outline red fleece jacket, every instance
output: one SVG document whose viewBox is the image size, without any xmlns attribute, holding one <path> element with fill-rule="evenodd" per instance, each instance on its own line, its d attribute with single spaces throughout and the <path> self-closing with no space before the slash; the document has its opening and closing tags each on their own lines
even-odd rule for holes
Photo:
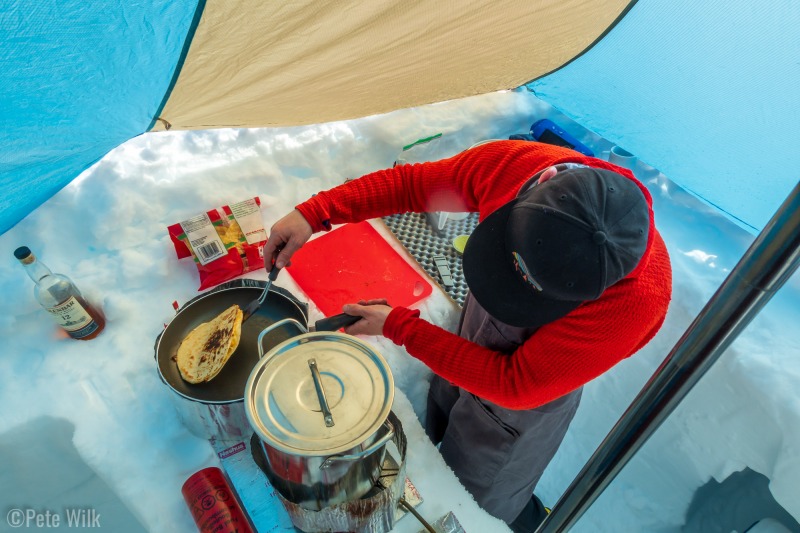
<svg viewBox="0 0 800 533">
<path fill-rule="evenodd" d="M 512 354 L 502 353 L 482 347 L 419 318 L 419 312 L 398 307 L 390 313 L 384 326 L 384 335 L 430 367 L 434 372 L 474 394 L 506 408 L 529 409 L 545 404 L 581 386 L 639 350 L 651 340 L 663 323 L 671 297 L 671 267 L 665 244 L 655 228 L 651 206 L 648 248 L 639 264 L 631 274 L 608 289 L 596 300 L 584 303 L 566 316 L 540 328 Z M 478 211 L 481 220 L 517 195 L 519 189 L 532 175 L 549 166 L 568 161 L 616 171 L 637 183 L 652 207 L 650 192 L 627 170 L 565 148 L 525 141 L 499 141 L 478 146 L 445 160 L 397 167 L 372 173 L 319 194 L 296 207 L 317 232 L 334 225 L 404 212 L 449 211 L 453 212 Z"/>
</svg>

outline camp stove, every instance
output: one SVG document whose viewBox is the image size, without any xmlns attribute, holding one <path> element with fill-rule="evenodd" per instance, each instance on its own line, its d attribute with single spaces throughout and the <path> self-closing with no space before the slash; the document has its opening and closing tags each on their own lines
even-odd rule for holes
<svg viewBox="0 0 800 533">
<path fill-rule="evenodd" d="M 395 434 L 390 442 L 377 483 L 367 494 L 358 499 L 327 507 L 319 511 L 305 509 L 285 499 L 270 483 L 265 472 L 267 465 L 260 439 L 255 433 L 248 441 L 235 442 L 212 439 L 211 443 L 221 460 L 222 466 L 239 496 L 242 504 L 255 528 L 260 532 L 281 531 L 297 528 L 301 531 L 351 531 L 361 533 L 384 533 L 392 530 L 395 524 L 411 510 L 423 524 L 423 531 L 429 531 L 430 526 L 412 509 L 422 503 L 422 499 L 416 488 L 405 473 L 406 438 L 399 420 L 393 414 L 389 414 L 395 427 Z"/>
</svg>

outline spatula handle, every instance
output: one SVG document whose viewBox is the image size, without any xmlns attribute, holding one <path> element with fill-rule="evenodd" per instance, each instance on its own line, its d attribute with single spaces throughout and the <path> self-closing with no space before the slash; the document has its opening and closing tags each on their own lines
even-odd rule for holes
<svg viewBox="0 0 800 533">
<path fill-rule="evenodd" d="M 274 266 L 274 262 L 271 270 L 268 275 L 268 279 L 272 281 L 275 281 L 281 269 Z"/>
</svg>

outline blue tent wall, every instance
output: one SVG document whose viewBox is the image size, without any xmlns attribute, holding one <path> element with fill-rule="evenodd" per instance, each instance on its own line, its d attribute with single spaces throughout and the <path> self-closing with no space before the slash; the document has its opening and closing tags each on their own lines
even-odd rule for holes
<svg viewBox="0 0 800 533">
<path fill-rule="evenodd" d="M 83 0 L 37 0 L 31 1 L 3 2 L 0 6 L 0 161 L 0 233 L 4 232 L 67 184 L 81 172 L 118 145 L 147 130 L 169 85 L 198 5 L 198 0 L 172 0 L 168 2 L 87 2 Z"/>
<path fill-rule="evenodd" d="M 529 84 L 535 93 L 587 127 L 622 146 L 713 205 L 718 206 L 750 230 L 760 229 L 797 181 L 799 103 L 796 95 L 800 80 L 800 4 L 789 0 L 774 0 L 758 4 L 744 0 L 693 2 L 689 0 L 639 0 L 616 27 L 588 52 L 560 70 Z M 166 93 L 204 0 L 176 0 L 164 2 L 53 0 L 23 1 L 0 3 L 0 234 L 6 231 L 108 151 L 148 129 Z"/>
<path fill-rule="evenodd" d="M 686 1 L 639 0 L 621 21 L 592 49 L 557 72 L 528 84 L 534 93 L 584 126 L 633 153 L 709 203 L 717 206 L 750 231 L 760 230 L 800 178 L 800 34 L 800 4 L 791 0 L 754 2 L 748 0 Z"/>
</svg>

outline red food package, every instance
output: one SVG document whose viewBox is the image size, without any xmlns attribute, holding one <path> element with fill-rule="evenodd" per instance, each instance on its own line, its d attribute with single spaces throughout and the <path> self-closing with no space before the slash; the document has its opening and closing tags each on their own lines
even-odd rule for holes
<svg viewBox="0 0 800 533">
<path fill-rule="evenodd" d="M 263 250 L 267 237 L 260 211 L 260 201 L 258 196 L 245 201 L 213 209 L 168 227 L 168 232 L 175 249 L 178 259 L 193 256 L 200 276 L 200 291 L 208 289 L 250 271 L 259 269 L 264 267 Z"/>
</svg>

